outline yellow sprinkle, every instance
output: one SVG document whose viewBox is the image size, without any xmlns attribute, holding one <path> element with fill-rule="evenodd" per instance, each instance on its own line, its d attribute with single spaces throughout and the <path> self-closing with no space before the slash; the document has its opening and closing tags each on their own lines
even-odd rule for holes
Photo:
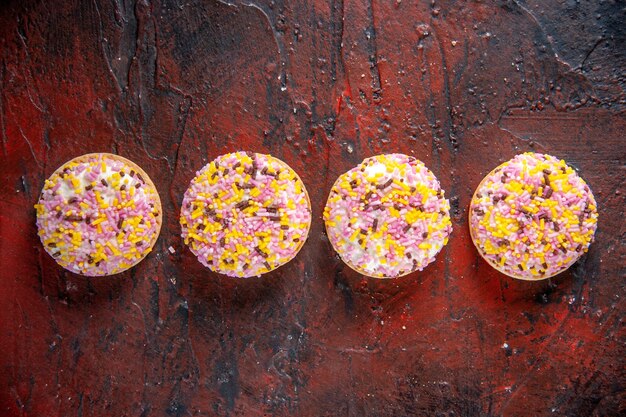
<svg viewBox="0 0 626 417">
<path fill-rule="evenodd" d="M 106 217 L 99 217 L 99 218 L 95 220 L 90 224 L 94 226 L 95 226 L 101 223 L 105 220 L 106 220 Z"/>
</svg>

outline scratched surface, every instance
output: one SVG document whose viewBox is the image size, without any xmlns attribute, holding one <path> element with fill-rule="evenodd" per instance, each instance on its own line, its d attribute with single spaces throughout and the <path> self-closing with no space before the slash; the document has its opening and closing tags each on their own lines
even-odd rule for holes
<svg viewBox="0 0 626 417">
<path fill-rule="evenodd" d="M 0 4 L 0 138 L 0 414 L 8 416 L 289 416 L 433 416 L 605 416 L 625 413 L 624 196 L 626 137 L 624 2 L 486 1 L 482 2 L 381 0 L 213 1 L 13 1 Z M 241 149 L 270 153 L 289 163 L 307 184 L 315 214 L 308 243 L 294 261 L 261 279 L 233 280 L 205 270 L 181 242 L 177 218 L 183 193 L 196 170 L 219 154 Z M 496 165 L 527 149 L 546 152 L 568 160 L 591 186 L 599 203 L 599 227 L 590 252 L 567 272 L 546 282 L 517 282 L 494 272 L 474 251 L 466 225 L 467 207 L 475 186 Z M 324 235 L 320 213 L 334 179 L 366 157 L 383 152 L 403 152 L 420 158 L 439 178 L 451 200 L 454 229 L 449 243 L 427 270 L 396 280 L 365 279 L 341 264 Z M 89 279 L 62 271 L 43 250 L 36 235 L 34 205 L 45 178 L 65 161 L 82 153 L 115 152 L 140 164 L 154 180 L 163 201 L 164 225 L 154 251 L 137 267 L 113 278 Z"/>
</svg>

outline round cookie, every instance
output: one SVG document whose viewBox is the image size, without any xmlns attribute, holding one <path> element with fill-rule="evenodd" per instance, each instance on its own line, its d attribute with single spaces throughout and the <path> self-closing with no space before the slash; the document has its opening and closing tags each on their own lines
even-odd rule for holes
<svg viewBox="0 0 626 417">
<path fill-rule="evenodd" d="M 335 250 L 346 264 L 359 273 L 373 278 L 396 278 L 422 269 L 435 260 L 436 256 L 447 242 L 452 229 L 449 213 L 449 203 L 434 174 L 419 160 L 403 154 L 387 154 L 368 158 L 356 167 L 341 175 L 333 185 L 323 215 L 329 240 Z"/>
<path fill-rule="evenodd" d="M 590 189 L 583 179 L 563 161 L 549 155 L 529 152 L 519 155 L 497 167 L 484 178 L 476 190 L 470 205 L 469 226 L 473 242 L 481 255 L 489 264 L 502 273 L 514 278 L 526 280 L 537 280 L 551 277 L 565 270 L 587 251 L 595 233 L 598 215 L 596 202 Z"/>
<path fill-rule="evenodd" d="M 236 152 L 220 156 L 197 172 L 184 196 L 180 219 L 184 241 L 202 264 L 214 271 L 233 277 L 246 277 L 258 276 L 273 270 L 293 259 L 301 249 L 308 236 L 311 222 L 311 206 L 307 192 L 299 176 L 284 162 L 270 155 L 247 152 Z"/>
<path fill-rule="evenodd" d="M 46 180 L 38 202 L 36 206 L 38 233 L 45 249 L 61 266 L 70 271 L 87 276 L 101 276 L 117 274 L 139 263 L 152 249 L 159 235 L 162 222 L 162 209 L 158 192 L 147 174 L 136 164 L 122 157 L 106 153 L 93 153 L 77 157 L 62 165 Z"/>
</svg>

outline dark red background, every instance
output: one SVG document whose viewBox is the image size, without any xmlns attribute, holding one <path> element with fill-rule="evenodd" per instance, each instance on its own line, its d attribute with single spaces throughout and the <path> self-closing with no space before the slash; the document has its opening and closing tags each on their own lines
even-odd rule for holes
<svg viewBox="0 0 626 417">
<path fill-rule="evenodd" d="M 624 2 L 460 1 L 248 1 L 88 1 L 67 1 L 11 1 L 0 6 L 0 132 L 2 147 L 0 174 L 0 414 L 8 416 L 157 416 L 170 415 L 433 416 L 617 415 L 626 411 L 624 360 L 624 190 L 626 150 Z M 183 193 L 196 170 L 219 154 L 242 149 L 270 153 L 292 165 L 308 187 L 315 214 L 309 240 L 295 261 L 259 279 L 235 280 L 204 270 L 179 239 L 178 212 Z M 566 273 L 545 282 L 523 283 L 498 274 L 479 258 L 470 241 L 466 221 L 469 199 L 483 175 L 515 154 L 530 150 L 554 154 L 576 167 L 595 192 L 600 212 L 598 232 L 589 253 Z M 439 177 L 452 203 L 454 231 L 448 245 L 426 271 L 395 280 L 364 279 L 341 263 L 326 238 L 320 215 L 334 178 L 370 155 L 402 151 L 421 159 Z M 155 181 L 163 202 L 164 226 L 154 251 L 137 267 L 113 278 L 91 279 L 64 272 L 43 250 L 36 235 L 34 205 L 45 178 L 66 160 L 86 152 L 115 152 L 140 164 Z"/>
</svg>

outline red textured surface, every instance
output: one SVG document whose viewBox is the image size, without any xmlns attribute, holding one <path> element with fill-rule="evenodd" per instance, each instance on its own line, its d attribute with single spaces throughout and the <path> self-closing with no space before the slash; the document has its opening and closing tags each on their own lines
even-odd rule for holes
<svg viewBox="0 0 626 417">
<path fill-rule="evenodd" d="M 624 335 L 624 162 L 626 158 L 624 11 L 621 2 L 487 1 L 483 2 L 333 1 L 191 1 L 73 1 L 11 1 L 0 6 L 0 134 L 2 141 L 0 168 L 0 414 L 8 416 L 365 415 L 517 416 L 532 415 L 604 416 L 625 413 Z M 309 240 L 295 261 L 260 279 L 237 280 L 213 274 L 198 263 L 179 239 L 178 208 L 193 173 L 216 155 L 241 149 L 270 153 L 289 163 L 307 184 L 315 215 Z M 600 214 L 598 233 L 588 255 L 562 276 L 543 282 L 518 282 L 498 274 L 479 258 L 471 243 L 466 225 L 467 205 L 482 175 L 517 153 L 529 150 L 551 153 L 574 165 L 596 193 Z M 439 177 L 453 205 L 453 234 L 447 247 L 425 271 L 392 281 L 364 279 L 339 262 L 325 236 L 320 215 L 333 179 L 364 158 L 382 152 L 403 152 L 420 158 Z M 154 180 L 163 201 L 164 225 L 155 249 L 137 268 L 109 279 L 89 279 L 64 272 L 43 250 L 36 235 L 34 205 L 45 178 L 66 160 L 86 152 L 115 152 L 140 164 Z"/>
</svg>

